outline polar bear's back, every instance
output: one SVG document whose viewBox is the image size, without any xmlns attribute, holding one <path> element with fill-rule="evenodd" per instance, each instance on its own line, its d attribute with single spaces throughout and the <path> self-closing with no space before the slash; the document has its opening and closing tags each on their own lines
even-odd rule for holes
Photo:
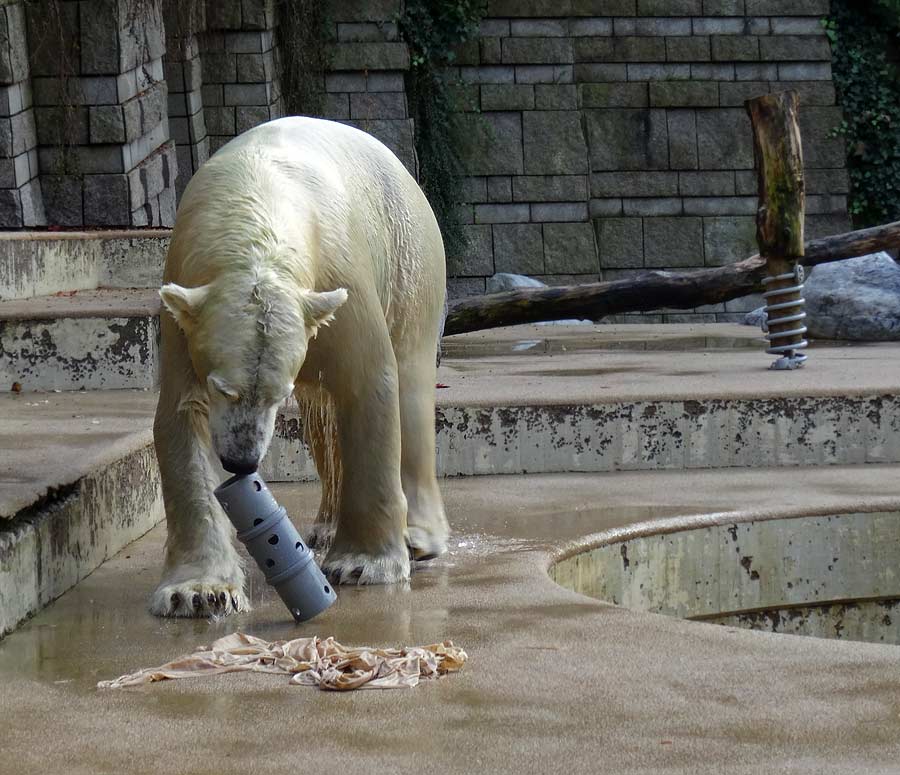
<svg viewBox="0 0 900 775">
<path fill-rule="evenodd" d="M 317 276 L 319 285 L 353 284 L 361 272 L 371 273 L 385 310 L 433 287 L 431 295 L 443 297 L 445 269 L 442 241 L 434 215 L 419 186 L 396 156 L 374 137 L 358 129 L 331 121 L 302 117 L 289 117 L 259 125 L 226 144 L 195 174 L 184 193 L 175 231 L 187 220 L 196 237 L 226 223 L 239 241 L 241 228 L 257 221 L 266 228 L 284 231 L 315 221 L 323 265 L 319 268 L 327 277 Z"/>
</svg>

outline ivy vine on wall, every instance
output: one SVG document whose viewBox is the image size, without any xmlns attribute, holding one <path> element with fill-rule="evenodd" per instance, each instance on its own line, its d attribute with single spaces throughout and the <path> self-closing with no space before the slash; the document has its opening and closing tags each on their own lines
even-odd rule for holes
<svg viewBox="0 0 900 775">
<path fill-rule="evenodd" d="M 462 169 L 460 149 L 464 141 L 447 70 L 455 62 L 455 49 L 476 35 L 479 23 L 486 11 L 486 0 L 407 0 L 397 22 L 401 37 L 407 42 L 410 54 L 410 69 L 405 80 L 410 113 L 415 125 L 414 141 L 419 164 L 419 181 L 434 211 L 443 235 L 447 255 L 457 255 L 467 247 L 465 236 L 457 215 L 460 202 Z"/>
<path fill-rule="evenodd" d="M 832 0 L 831 13 L 824 23 L 833 51 L 833 76 L 844 119 L 834 132 L 845 138 L 851 189 L 849 203 L 850 214 L 856 228 L 900 220 L 900 77 L 896 63 L 888 57 L 900 44 L 900 0 L 873 0 L 861 3 L 854 0 Z"/>
</svg>

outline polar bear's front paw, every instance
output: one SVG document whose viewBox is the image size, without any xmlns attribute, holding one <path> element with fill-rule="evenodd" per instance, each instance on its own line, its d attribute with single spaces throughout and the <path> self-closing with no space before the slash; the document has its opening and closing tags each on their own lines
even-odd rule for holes
<svg viewBox="0 0 900 775">
<path fill-rule="evenodd" d="M 164 582 L 159 585 L 151 597 L 150 610 L 154 615 L 168 617 L 184 617 L 207 618 L 250 610 L 250 604 L 241 586 L 224 582 L 196 579 L 171 584 Z"/>
<path fill-rule="evenodd" d="M 332 544 L 335 533 L 335 527 L 334 523 L 330 523 L 316 522 L 302 532 L 309 548 L 317 550 L 328 549 Z"/>
<path fill-rule="evenodd" d="M 333 584 L 355 584 L 359 585 L 372 584 L 389 584 L 408 580 L 410 576 L 410 564 L 408 555 L 405 551 L 380 554 L 363 553 L 337 550 L 333 548 L 327 556 L 322 566 L 323 571 Z"/>
</svg>

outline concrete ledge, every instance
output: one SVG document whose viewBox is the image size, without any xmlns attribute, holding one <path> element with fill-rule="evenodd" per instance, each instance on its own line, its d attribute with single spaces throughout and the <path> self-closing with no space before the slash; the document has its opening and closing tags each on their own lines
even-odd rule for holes
<svg viewBox="0 0 900 775">
<path fill-rule="evenodd" d="M 37 505 L 21 512 L 12 520 L 0 522 L 0 638 L 21 622 L 64 593 L 130 542 L 144 534 L 164 517 L 158 470 L 151 445 L 145 444 L 110 465 L 101 467 Z"/>
<path fill-rule="evenodd" d="M 166 229 L 137 229 L 81 232 L 0 232 L 0 300 L 25 299 L 59 292 L 107 287 L 151 287 L 159 285 L 171 231 Z"/>
</svg>

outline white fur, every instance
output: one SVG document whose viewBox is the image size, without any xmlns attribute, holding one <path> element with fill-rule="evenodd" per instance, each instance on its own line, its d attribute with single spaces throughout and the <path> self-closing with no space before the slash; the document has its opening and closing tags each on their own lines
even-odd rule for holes
<svg viewBox="0 0 900 775">
<path fill-rule="evenodd" d="M 389 583 L 409 578 L 407 536 L 415 556 L 440 553 L 445 548 L 447 525 L 434 473 L 434 371 L 436 339 L 444 297 L 444 254 L 439 232 L 427 200 L 395 156 L 368 134 L 337 123 L 294 117 L 259 126 L 230 142 L 197 172 L 184 191 L 168 255 L 161 297 L 169 314 L 163 317 L 161 393 L 154 430 L 166 504 L 169 538 L 163 579 L 152 600 L 152 611 L 162 615 L 215 615 L 192 595 L 234 596 L 243 609 L 243 572 L 231 541 L 232 530 L 211 493 L 221 475 L 217 461 L 258 461 L 271 441 L 277 407 L 295 384 L 299 400 L 327 401 L 313 446 L 324 484 L 320 519 L 336 516 L 334 542 L 322 568 L 349 583 Z"/>
</svg>

